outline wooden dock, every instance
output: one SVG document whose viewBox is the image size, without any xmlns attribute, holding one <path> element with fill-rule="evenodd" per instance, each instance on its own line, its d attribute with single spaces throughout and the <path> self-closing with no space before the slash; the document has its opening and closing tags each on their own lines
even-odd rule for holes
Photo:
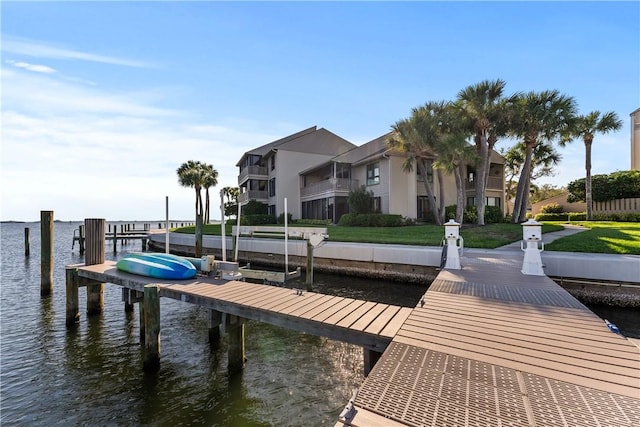
<svg viewBox="0 0 640 427">
<path fill-rule="evenodd" d="M 67 314 L 67 321 L 77 319 L 77 302 L 69 302 L 69 295 L 75 295 L 77 301 L 77 286 L 89 285 L 97 283 L 110 283 L 119 285 L 136 295 L 129 297 L 129 302 L 140 302 L 148 286 L 158 287 L 158 295 L 198 305 L 219 313 L 243 319 L 255 320 L 360 346 L 365 349 L 365 358 L 370 360 L 372 366 L 404 323 L 412 309 L 398 306 L 327 295 L 288 288 L 256 284 L 239 281 L 225 281 L 204 276 L 199 276 L 191 280 L 167 281 L 131 274 L 117 270 L 113 261 L 107 261 L 101 264 L 68 266 L 68 270 L 78 278 L 67 283 Z"/>
<path fill-rule="evenodd" d="M 388 426 L 397 425 L 420 426 L 581 426 L 631 427 L 640 425 L 640 349 L 629 340 L 611 331 L 601 319 L 546 276 L 530 276 L 520 273 L 522 258 L 496 258 L 489 256 L 463 259 L 463 269 L 441 271 L 424 296 L 424 305 L 418 303 L 359 390 L 351 408 L 336 426 Z"/>
</svg>

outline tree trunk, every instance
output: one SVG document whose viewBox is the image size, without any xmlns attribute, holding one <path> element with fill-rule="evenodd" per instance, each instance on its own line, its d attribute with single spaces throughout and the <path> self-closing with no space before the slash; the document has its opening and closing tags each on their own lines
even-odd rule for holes
<svg viewBox="0 0 640 427">
<path fill-rule="evenodd" d="M 202 214 L 196 215 L 195 238 L 195 247 L 194 251 L 195 253 L 195 257 L 198 258 L 202 256 L 203 229 L 203 218 Z"/>
<path fill-rule="evenodd" d="M 485 135 L 483 135 L 478 139 L 480 140 L 479 147 L 479 154 L 480 160 L 477 167 L 475 179 L 475 203 L 477 210 L 477 225 L 484 225 L 485 199 L 486 190 L 485 183 L 485 172 L 488 168 L 488 143 Z"/>
<path fill-rule="evenodd" d="M 426 168 L 422 159 L 417 159 L 416 163 L 421 173 L 424 178 L 423 180 L 427 194 L 429 205 L 431 211 L 434 215 L 434 220 L 437 225 L 442 225 L 440 212 L 439 214 L 438 209 L 431 184 L 429 184 L 427 174 Z"/>
<path fill-rule="evenodd" d="M 533 151 L 534 144 L 526 144 L 526 152 L 525 161 L 522 168 L 518 184 L 512 219 L 512 223 L 522 223 L 526 218 L 527 205 L 528 205 L 530 181 L 530 173 Z"/>
<path fill-rule="evenodd" d="M 586 206 L 586 219 L 591 222 L 593 213 L 592 199 L 591 178 L 591 142 L 585 140 L 585 163 L 586 175 L 585 184 Z"/>
<path fill-rule="evenodd" d="M 443 173 L 441 169 L 437 169 L 438 184 L 439 190 L 439 200 L 440 220 L 441 223 L 444 223 L 445 219 L 445 196 L 444 181 L 444 177 Z"/>
<path fill-rule="evenodd" d="M 462 178 L 461 170 L 461 166 L 459 164 L 454 170 L 454 174 L 456 185 L 457 192 L 456 215 L 456 221 L 461 224 L 463 223 L 464 207 L 464 182 Z"/>
<path fill-rule="evenodd" d="M 209 188 L 206 188 L 205 205 L 204 223 L 209 225 L 210 221 L 210 197 Z"/>
</svg>

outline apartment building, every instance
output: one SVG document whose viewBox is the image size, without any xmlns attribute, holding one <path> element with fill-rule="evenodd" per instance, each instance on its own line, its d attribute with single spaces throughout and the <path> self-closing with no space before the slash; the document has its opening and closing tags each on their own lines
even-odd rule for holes
<svg viewBox="0 0 640 427">
<path fill-rule="evenodd" d="M 445 205 L 456 204 L 456 189 L 454 176 L 444 174 L 441 183 L 431 166 L 435 156 L 428 162 L 427 177 L 421 177 L 415 166 L 411 172 L 403 171 L 404 154 L 387 148 L 388 133 L 360 146 L 356 146 L 328 131 L 313 127 L 245 153 L 237 165 L 241 168 L 238 180 L 241 190 L 240 203 L 246 203 L 250 200 L 257 200 L 269 205 L 269 212 L 277 216 L 284 211 L 283 200 L 287 197 L 289 211 L 295 219 L 327 219 L 335 223 L 349 210 L 347 199 L 350 191 L 364 185 L 367 190 L 373 193 L 375 211 L 400 215 L 426 221 L 430 216 L 424 179 L 433 185 L 435 195 L 439 194 L 439 187 L 444 185 Z M 496 152 L 492 152 L 486 200 L 487 205 L 504 208 L 504 159 Z M 477 179 L 472 167 L 468 166 L 465 171 L 465 192 L 467 204 L 473 204 Z M 335 154 L 328 154 L 333 150 Z"/>
<path fill-rule="evenodd" d="M 245 153 L 236 165 L 239 169 L 238 184 L 240 189 L 239 202 L 242 205 L 254 200 L 267 204 L 270 214 L 277 216 L 284 212 L 284 198 L 287 198 L 287 208 L 294 218 L 301 218 L 301 213 L 299 173 L 300 171 L 325 162 L 334 157 L 355 147 L 355 145 L 325 129 L 314 126 L 283 138 L 261 146 Z"/>
</svg>

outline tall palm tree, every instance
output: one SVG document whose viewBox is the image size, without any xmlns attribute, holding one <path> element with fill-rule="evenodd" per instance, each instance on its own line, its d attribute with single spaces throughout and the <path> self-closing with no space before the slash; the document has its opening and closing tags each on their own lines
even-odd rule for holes
<svg viewBox="0 0 640 427">
<path fill-rule="evenodd" d="M 195 206 L 196 225 L 195 230 L 195 256 L 199 258 L 202 254 L 202 236 L 203 214 L 203 204 L 201 190 L 206 181 L 207 174 L 205 165 L 198 161 L 191 160 L 182 164 L 177 170 L 178 179 L 180 184 L 185 187 L 194 187 L 196 195 Z"/>
<path fill-rule="evenodd" d="M 434 157 L 432 146 L 439 137 L 437 120 L 425 114 L 422 118 L 418 118 L 415 108 L 414 113 L 410 118 L 401 120 L 392 125 L 392 133 L 387 140 L 387 144 L 389 148 L 394 149 L 406 154 L 406 158 L 402 166 L 403 171 L 408 172 L 412 172 L 414 163 L 421 175 L 422 175 L 430 211 L 434 214 L 434 219 L 437 225 L 442 225 L 441 214 L 436 202 L 432 185 L 427 178 L 427 172 L 426 161 Z"/>
<path fill-rule="evenodd" d="M 517 107 L 512 122 L 512 130 L 513 136 L 521 138 L 525 151 L 525 159 L 518 183 L 513 214 L 513 222 L 518 223 L 525 220 L 528 203 L 533 153 L 536 145 L 542 141 L 551 142 L 566 134 L 568 129 L 572 129 L 573 122 L 576 114 L 576 104 L 574 98 L 561 94 L 556 89 L 539 92 L 530 92 L 518 95 Z"/>
<path fill-rule="evenodd" d="M 216 169 L 210 164 L 203 164 L 203 180 L 202 185 L 205 189 L 205 211 L 204 220 L 205 224 L 210 224 L 210 196 L 209 189 L 216 186 L 218 182 L 217 181 L 218 173 Z"/>
<path fill-rule="evenodd" d="M 505 194 L 505 206 L 509 206 L 508 202 L 516 196 L 517 181 L 515 180 L 516 176 L 520 175 L 526 156 L 525 150 L 523 144 L 516 144 L 501 154 L 505 160 L 505 179 L 506 183 Z M 542 177 L 555 175 L 554 168 L 560 161 L 562 157 L 557 151 L 553 145 L 549 143 L 541 143 L 536 145 L 533 151 L 530 176 L 532 181 Z"/>
<path fill-rule="evenodd" d="M 484 224 L 485 198 L 490 162 L 491 150 L 499 138 L 506 134 L 507 128 L 501 124 L 506 120 L 507 113 L 510 103 L 502 97 L 506 82 L 500 79 L 492 81 L 488 80 L 469 86 L 458 93 L 455 105 L 461 118 L 465 122 L 468 129 L 473 132 L 478 158 L 476 173 L 478 177 L 475 192 L 475 204 L 477 208 L 479 226 Z"/>
<path fill-rule="evenodd" d="M 457 195 L 456 200 L 456 216 L 455 220 L 459 223 L 462 223 L 465 204 L 465 187 L 463 178 L 466 163 L 475 160 L 475 151 L 471 145 L 467 142 L 467 135 L 460 133 L 451 133 L 441 139 L 434 148 L 437 154 L 437 160 L 433 163 L 433 167 L 443 171 L 448 174 L 453 174 L 455 179 Z"/>
<path fill-rule="evenodd" d="M 605 134 L 610 132 L 619 130 L 622 126 L 623 122 L 620 120 L 615 112 L 609 112 L 602 114 L 598 111 L 593 111 L 586 115 L 578 116 L 575 121 L 574 125 L 570 132 L 570 138 L 582 138 L 585 145 L 585 169 L 586 173 L 585 186 L 585 192 L 587 209 L 586 220 L 592 220 L 593 214 L 593 208 L 591 184 L 591 149 L 595 133 Z M 560 143 L 563 145 L 568 141 L 566 139 Z"/>
<path fill-rule="evenodd" d="M 222 190 L 224 197 L 226 197 L 227 201 L 224 206 L 225 216 L 229 217 L 233 215 L 237 215 L 237 211 L 238 197 L 240 193 L 239 187 L 224 187 Z"/>
</svg>

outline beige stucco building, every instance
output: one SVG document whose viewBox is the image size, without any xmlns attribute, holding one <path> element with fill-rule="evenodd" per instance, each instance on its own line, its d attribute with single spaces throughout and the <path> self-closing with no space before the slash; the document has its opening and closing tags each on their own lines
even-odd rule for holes
<svg viewBox="0 0 640 427">
<path fill-rule="evenodd" d="M 288 209 L 294 219 L 327 219 L 337 224 L 342 215 L 349 212 L 348 197 L 350 191 L 364 185 L 367 191 L 373 192 L 375 210 L 380 213 L 395 214 L 419 220 L 429 218 L 428 202 L 423 177 L 418 174 L 415 166 L 410 173 L 403 170 L 405 155 L 389 149 L 386 143 L 389 134 L 381 136 L 360 146 L 356 146 L 328 131 L 313 127 L 245 153 L 237 165 L 240 169 L 238 180 L 241 191 L 239 201 L 243 204 L 253 199 L 269 204 L 269 213 L 277 216 L 284 212 L 283 199 L 287 197 Z M 492 152 L 486 200 L 487 205 L 499 207 L 504 210 L 504 159 L 496 152 Z M 456 204 L 456 188 L 454 176 L 444 174 L 442 182 L 438 181 L 438 176 L 429 168 L 426 179 L 433 184 L 434 194 L 439 194 L 440 185 L 444 187 L 445 206 Z M 466 201 L 469 206 L 474 203 L 475 186 L 473 169 L 469 165 L 465 172 Z"/>
<path fill-rule="evenodd" d="M 640 170 L 640 107 L 630 114 L 631 120 L 631 170 Z"/>
</svg>

